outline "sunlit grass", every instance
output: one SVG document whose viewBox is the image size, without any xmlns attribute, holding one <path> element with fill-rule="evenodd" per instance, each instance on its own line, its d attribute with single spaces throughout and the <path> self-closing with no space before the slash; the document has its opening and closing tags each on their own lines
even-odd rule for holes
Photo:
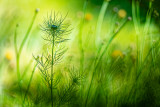
<svg viewBox="0 0 160 107">
<path fill-rule="evenodd" d="M 46 1 L 38 0 L 22 0 L 24 1 L 16 0 L 12 1 L 2 0 L 0 6 L 0 17 L 1 21 L 0 26 L 1 29 L 0 36 L 0 106 L 21 106 L 28 107 L 33 106 L 37 107 L 38 106 L 46 107 L 51 106 L 64 106 L 73 107 L 77 106 L 84 107 L 107 107 L 130 107 L 134 106 L 138 107 L 145 106 L 151 106 L 155 107 L 160 105 L 159 101 L 160 97 L 160 71 L 159 40 L 159 28 L 156 23 L 152 14 L 154 14 L 152 2 L 151 0 L 146 7 L 150 7 L 145 16 L 141 15 L 141 8 L 138 1 L 132 0 L 132 4 L 127 4 L 130 6 L 131 13 L 120 7 L 128 7 L 121 4 L 118 6 L 113 5 L 114 1 L 105 0 L 102 5 L 93 5 L 91 0 L 70 0 L 68 1 L 64 0 L 54 1 L 50 0 Z M 60 26 L 62 21 L 64 16 L 66 22 L 71 24 L 70 28 L 73 29 L 64 38 L 62 35 L 66 27 Z M 35 19 L 33 17 L 35 8 L 40 8 L 40 11 Z M 50 15 L 55 12 L 56 13 L 61 13 L 60 17 Z M 62 50 L 56 51 L 59 47 L 61 50 L 64 46 L 66 50 Z M 56 59 L 60 59 L 55 65 Z M 16 58 L 19 58 L 18 61 L 16 64 Z"/>
</svg>

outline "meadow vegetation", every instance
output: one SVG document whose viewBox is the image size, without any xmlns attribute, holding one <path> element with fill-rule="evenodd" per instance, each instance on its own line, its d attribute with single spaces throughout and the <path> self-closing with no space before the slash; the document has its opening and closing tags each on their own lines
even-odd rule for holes
<svg viewBox="0 0 160 107">
<path fill-rule="evenodd" d="M 0 37 L 0 107 L 13 107 L 17 106 L 28 107 L 76 107 L 74 106 L 81 107 L 160 107 L 160 51 L 160 27 L 157 20 L 159 20 L 159 14 L 155 4 L 156 0 L 147 0 L 145 3 L 148 11 L 144 11 L 141 5 L 143 1 L 139 0 L 128 0 L 128 4 L 124 4 L 130 6 L 130 11 L 122 8 L 114 4 L 117 0 L 103 0 L 99 1 L 93 0 L 77 0 L 77 2 L 82 5 L 76 9 L 68 12 L 58 11 L 52 9 L 47 12 L 40 8 L 36 8 L 35 11 L 31 11 L 33 16 L 25 14 L 30 17 L 24 25 L 20 18 L 16 12 L 7 9 L 0 13 L 0 29 L 1 27 Z M 60 0 L 60 4 L 67 4 L 64 0 Z M 77 3 L 71 0 L 71 4 Z M 95 3 L 100 5 L 93 7 Z M 51 6 L 50 3 L 48 0 L 48 6 Z M 42 10 L 43 16 L 41 13 Z"/>
</svg>

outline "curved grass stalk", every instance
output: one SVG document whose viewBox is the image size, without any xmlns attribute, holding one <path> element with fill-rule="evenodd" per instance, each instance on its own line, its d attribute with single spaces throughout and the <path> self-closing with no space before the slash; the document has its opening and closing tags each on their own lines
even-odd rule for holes
<svg viewBox="0 0 160 107">
<path fill-rule="evenodd" d="M 86 0 L 83 7 L 83 11 L 84 15 L 82 19 L 81 19 L 79 33 L 78 35 L 79 39 L 79 47 L 81 55 L 80 62 L 80 76 L 83 72 L 84 64 L 84 51 L 83 46 L 82 35 L 83 27 L 85 22 L 84 18 L 85 20 L 85 16 L 87 8 L 88 2 L 90 0 Z M 81 93 L 80 97 L 82 98 L 82 86 L 80 86 Z"/>
<path fill-rule="evenodd" d="M 136 33 L 138 36 L 140 34 L 140 30 L 139 28 L 140 26 L 139 27 L 140 23 L 140 19 L 139 14 L 140 16 L 139 7 L 139 3 L 137 0 L 137 5 L 135 1 L 136 0 L 132 0 L 132 14 L 134 26 L 135 27 Z"/>
<path fill-rule="evenodd" d="M 151 24 L 151 19 L 153 18 L 151 16 L 152 16 L 153 9 L 152 9 L 152 1 L 150 1 L 150 3 L 149 3 L 149 9 L 146 16 L 146 22 L 145 22 L 144 31 L 143 32 L 144 32 L 144 35 L 145 37 L 144 37 L 144 40 L 142 44 L 142 50 L 144 50 L 144 46 L 145 46 L 146 34 L 148 34 L 149 31 L 148 31 L 150 27 L 150 24 Z M 151 40 L 151 41 L 153 41 Z M 151 38 L 152 39 L 152 38 Z"/>
<path fill-rule="evenodd" d="M 152 16 L 153 10 L 152 5 L 152 1 L 150 1 L 149 5 L 149 9 L 147 13 L 146 20 L 144 28 L 144 32 L 143 30 L 144 34 L 144 35 L 148 34 L 149 33 L 148 29 L 149 30 L 151 23 Z M 143 44 L 141 45 L 143 45 L 142 48 L 143 50 L 145 45 L 146 36 L 144 38 Z M 152 36 L 150 36 L 151 42 L 150 44 L 152 47 L 153 43 L 152 44 L 153 39 Z M 152 49 L 152 53 L 153 61 L 153 63 L 155 59 L 154 58 L 154 52 Z"/>
<path fill-rule="evenodd" d="M 139 29 L 140 25 L 140 14 L 139 5 L 139 1 L 136 2 L 135 0 L 132 0 L 132 13 L 133 21 L 136 33 L 136 37 L 137 47 L 137 62 L 136 60 L 137 64 L 137 69 L 140 68 L 138 66 L 141 65 L 141 58 L 140 54 L 141 52 L 139 48 L 140 48 L 139 42 L 140 38 L 140 27 Z"/>
<path fill-rule="evenodd" d="M 142 66 L 140 66 L 139 70 L 138 68 L 138 73 L 136 75 L 135 82 L 133 84 L 129 93 L 131 93 L 128 95 L 132 95 L 131 94 L 133 90 L 135 86 L 136 87 L 138 79 L 141 79 L 139 78 L 141 75 L 142 71 L 145 66 L 145 64 L 146 64 L 148 59 L 151 54 L 152 56 L 152 50 L 158 47 L 159 47 L 159 42 L 158 42 L 157 42 L 153 45 L 152 46 L 148 52 L 145 58 L 144 59 Z M 155 62 L 151 63 L 154 65 Z M 159 41 L 160 39 L 158 40 Z"/>
<path fill-rule="evenodd" d="M 23 101 L 23 105 L 24 107 L 25 100 L 27 96 L 31 83 L 34 73 L 38 64 L 38 62 L 34 67 L 29 81 L 26 92 L 25 93 Z"/>
<path fill-rule="evenodd" d="M 96 56 L 94 60 L 95 61 L 97 60 L 100 53 L 103 47 L 103 44 L 101 44 L 98 49 Z M 113 24 L 110 30 L 109 35 L 113 35 L 111 34 L 115 31 L 114 30 L 115 25 Z M 116 17 L 117 19 L 117 15 L 116 13 L 112 19 L 111 23 L 115 23 Z M 93 62 L 93 63 L 95 66 L 95 62 Z"/>
<path fill-rule="evenodd" d="M 94 70 L 91 76 L 91 82 L 90 82 L 87 94 L 87 97 L 85 103 L 85 107 L 87 106 L 87 104 L 88 100 L 91 87 L 93 83 L 93 79 L 95 75 L 96 72 L 101 60 L 102 60 L 102 58 L 107 51 L 111 43 L 114 39 L 116 36 L 121 30 L 128 21 L 128 19 L 124 21 L 124 22 L 114 34 L 112 35 L 107 44 L 102 52 L 102 54 L 101 52 L 99 57 L 95 62 L 95 63 L 94 67 L 95 65 Z"/>
<path fill-rule="evenodd" d="M 96 70 L 98 66 L 99 63 L 104 55 L 108 49 L 108 47 L 109 47 L 111 43 L 117 35 L 125 25 L 129 20 L 128 19 L 124 21 L 122 25 L 118 28 L 116 32 L 114 33 L 113 34 L 109 40 L 107 44 L 102 52 L 97 60 L 98 61 L 94 64 L 96 64 L 95 69 Z"/>
<path fill-rule="evenodd" d="M 98 45 L 100 41 L 100 35 L 103 21 L 105 14 L 106 11 L 109 4 L 109 1 L 108 0 L 104 0 L 103 4 L 102 5 L 98 19 L 96 29 L 96 37 L 95 44 Z"/>
<path fill-rule="evenodd" d="M 32 64 L 33 60 L 31 59 L 25 68 L 24 72 L 23 73 L 22 75 L 21 73 L 21 77 L 20 81 L 25 77 L 28 70 Z"/>
<path fill-rule="evenodd" d="M 149 5 L 149 9 L 146 16 L 146 20 L 142 34 L 141 36 L 140 33 L 140 12 L 139 5 L 139 1 L 132 0 L 132 13 L 134 25 L 136 31 L 137 45 L 137 68 L 140 69 L 138 68 L 142 65 L 143 59 L 143 53 L 145 44 L 146 36 L 146 35 L 148 32 L 151 21 L 151 16 L 153 11 L 152 6 L 152 1 L 150 1 Z M 139 42 L 142 42 L 142 44 L 140 47 Z"/>
<path fill-rule="evenodd" d="M 156 43 L 152 45 L 152 46 L 148 52 L 145 58 L 144 59 L 143 65 L 140 67 L 140 71 L 137 76 L 136 79 L 136 81 L 139 77 L 141 73 L 141 72 L 145 66 L 145 62 L 146 64 L 148 57 L 149 59 L 150 54 L 151 56 L 154 49 L 159 47 L 159 43 L 160 42 L 156 42 Z M 154 65 L 155 63 L 156 62 L 151 63 Z M 160 39 L 158 40 L 159 41 Z"/>
<path fill-rule="evenodd" d="M 135 82 L 132 86 L 130 93 L 131 93 L 134 87 L 136 87 L 137 83 L 138 80 L 141 74 L 145 64 L 146 63 L 148 58 L 150 55 L 151 54 L 153 58 L 154 48 L 156 48 L 156 46 L 160 45 L 156 43 L 154 45 L 151 43 L 152 45 L 150 46 L 152 46 L 148 53 L 147 54 L 145 58 L 143 58 L 143 53 L 145 44 L 146 36 L 146 35 L 148 32 L 151 21 L 151 16 L 153 11 L 152 6 L 152 1 L 150 1 L 149 5 L 149 9 L 146 16 L 146 20 L 142 34 L 143 35 L 140 35 L 140 34 L 139 30 L 140 32 L 139 26 L 140 28 L 140 17 L 139 10 L 140 12 L 139 6 L 139 2 L 138 0 L 136 5 L 135 2 L 137 1 L 133 0 L 132 1 L 132 13 L 134 25 L 136 31 L 137 39 L 137 70 L 136 75 Z M 139 44 L 139 38 L 142 43 L 141 47 Z M 154 63 L 154 58 L 153 60 L 153 65 Z M 137 9 L 136 7 L 137 5 Z M 139 36 L 143 36 L 141 37 Z"/>
<path fill-rule="evenodd" d="M 97 60 L 102 49 L 104 45 L 105 44 L 101 44 L 98 48 L 95 59 L 93 61 L 91 65 L 91 66 L 95 65 L 96 60 Z M 109 32 L 106 36 L 112 35 L 112 34 L 114 31 L 115 25 L 113 24 L 111 27 L 110 31 Z M 112 19 L 111 22 L 112 23 L 113 23 L 117 22 L 115 21 L 117 17 L 117 14 L 115 14 Z M 107 37 L 106 38 L 107 40 Z"/>
<path fill-rule="evenodd" d="M 17 32 L 18 24 L 16 27 L 14 38 L 14 44 L 16 55 L 16 62 L 17 72 L 18 82 L 20 90 L 21 96 L 22 98 L 21 87 L 20 80 L 21 82 L 20 70 L 19 66 L 20 60 L 20 56 L 24 46 L 29 35 L 31 31 L 33 25 L 35 21 L 37 14 L 39 10 L 37 8 L 34 15 L 34 18 L 33 16 L 32 21 L 27 31 L 27 33 L 26 33 L 24 38 L 23 39 L 22 44 L 21 42 L 20 47 L 18 50 L 17 43 Z"/>
<path fill-rule="evenodd" d="M 51 55 L 52 59 L 51 70 L 51 88 L 50 86 L 51 90 L 51 97 L 52 107 L 53 107 L 53 88 L 52 90 L 53 86 L 53 72 L 54 58 L 54 37 L 53 35 L 52 48 L 52 57 Z"/>
<path fill-rule="evenodd" d="M 17 29 L 19 25 L 17 23 L 14 36 L 14 44 L 16 55 L 18 53 L 17 44 Z"/>
<path fill-rule="evenodd" d="M 78 36 L 79 42 L 79 48 L 81 53 L 80 64 L 80 72 L 82 73 L 83 72 L 84 64 L 84 52 L 83 45 L 82 36 L 83 26 L 85 22 L 84 23 L 85 19 L 84 21 L 85 17 L 86 10 L 87 8 L 88 0 L 86 0 L 84 4 L 83 11 L 84 15 L 82 19 L 81 20 L 80 24 L 80 28 Z"/>
</svg>

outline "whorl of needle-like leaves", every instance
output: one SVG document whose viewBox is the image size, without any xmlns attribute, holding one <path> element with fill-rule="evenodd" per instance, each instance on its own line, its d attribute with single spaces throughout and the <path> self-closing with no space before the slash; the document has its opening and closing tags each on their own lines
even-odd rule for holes
<svg viewBox="0 0 160 107">
<path fill-rule="evenodd" d="M 46 16 L 48 17 L 44 20 L 43 25 L 41 25 L 41 30 L 45 32 L 47 34 L 43 37 L 44 39 L 45 40 L 46 40 L 52 43 L 54 38 L 54 42 L 55 44 L 63 42 L 69 39 L 64 38 L 64 36 L 70 33 L 71 29 L 69 29 L 70 25 L 69 23 L 65 23 L 64 21 L 65 21 L 67 14 L 65 17 L 61 17 L 63 16 L 59 13 L 56 13 L 54 12 L 53 16 L 51 11 L 51 14 Z"/>
<path fill-rule="evenodd" d="M 40 71 L 43 78 L 51 90 L 57 85 L 59 81 L 59 79 L 55 79 L 53 70 L 53 66 L 54 66 L 60 62 L 63 57 L 63 54 L 68 50 L 61 47 L 59 47 L 61 43 L 67 40 L 64 36 L 70 33 L 71 29 L 69 29 L 70 24 L 65 23 L 64 21 L 67 15 L 64 17 L 62 17 L 62 15 L 58 13 L 56 15 L 55 11 L 53 16 L 52 17 L 52 13 L 46 18 L 41 26 L 41 31 L 42 29 L 45 33 L 45 36 L 42 38 L 47 41 L 48 41 L 50 45 L 52 48 L 52 53 L 51 55 L 48 51 L 44 51 L 46 52 L 40 56 L 35 57 L 33 56 L 36 61 L 38 65 L 37 66 Z M 54 83 L 54 87 L 53 86 Z M 56 45 L 57 44 L 59 45 Z M 52 91 L 51 92 L 52 94 Z"/>
<path fill-rule="evenodd" d="M 52 62 L 51 57 L 52 56 L 48 53 L 47 52 L 44 56 L 43 54 L 40 56 L 36 56 L 38 57 L 33 56 L 36 61 L 38 64 L 38 66 L 37 66 L 40 71 L 42 76 L 48 85 L 50 86 L 51 80 L 51 79 L 50 75 L 49 70 L 51 67 Z M 60 63 L 61 59 L 63 58 L 63 54 L 65 53 L 67 49 L 62 49 L 64 48 L 56 50 L 53 57 L 54 57 L 53 61 L 53 65 L 57 65 L 56 64 Z M 56 81 L 54 80 L 53 80 L 54 82 Z"/>
</svg>

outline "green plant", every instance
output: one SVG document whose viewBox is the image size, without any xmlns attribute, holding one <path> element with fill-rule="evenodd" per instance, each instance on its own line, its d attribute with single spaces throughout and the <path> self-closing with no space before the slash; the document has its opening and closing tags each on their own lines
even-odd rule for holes
<svg viewBox="0 0 160 107">
<path fill-rule="evenodd" d="M 98 58 L 97 56 L 96 59 L 94 61 L 93 73 L 91 75 L 91 81 L 89 85 L 89 90 L 88 88 L 87 96 L 85 104 L 85 106 L 87 106 L 87 102 L 89 95 L 90 90 L 93 83 L 93 81 L 95 74 L 98 69 L 99 65 L 100 67 L 101 61 L 104 55 L 107 51 L 111 43 L 116 36 L 126 23 L 131 20 L 130 16 L 126 21 L 124 21 L 120 27 L 116 30 L 117 31 L 113 33 L 110 38 L 107 44 L 105 45 L 103 50 L 101 50 L 101 48 L 97 50 L 99 50 L 99 54 L 97 54 Z"/>
<path fill-rule="evenodd" d="M 17 71 L 18 83 L 20 91 L 21 91 L 21 79 L 20 68 L 19 63 L 20 65 L 20 57 L 25 44 L 28 38 L 34 23 L 38 12 L 39 12 L 39 9 L 37 9 L 36 8 L 35 13 L 33 17 L 32 21 L 24 37 L 21 44 L 20 43 L 20 47 L 18 49 L 17 42 L 17 29 L 19 25 L 17 23 L 14 37 L 14 44 L 16 56 L 16 65 Z M 22 92 L 20 92 L 21 94 L 21 98 L 22 96 Z"/>
<path fill-rule="evenodd" d="M 31 83 L 31 82 L 33 78 L 34 73 L 38 64 L 38 62 L 34 67 L 30 78 L 29 81 L 25 94 L 24 93 L 23 106 L 24 106 L 25 101 L 30 87 Z"/>
<path fill-rule="evenodd" d="M 54 66 L 59 63 L 62 58 L 63 55 L 66 51 L 66 49 L 60 47 L 60 45 L 64 42 L 68 40 L 64 36 L 70 33 L 71 30 L 69 28 L 70 24 L 64 22 L 64 21 L 66 17 L 61 17 L 63 16 L 59 14 L 54 12 L 54 14 L 52 17 L 52 12 L 50 16 L 48 16 L 46 20 L 44 20 L 43 24 L 41 26 L 41 30 L 44 31 L 45 35 L 43 38 L 47 43 L 49 48 L 48 49 L 50 48 L 51 52 L 51 55 L 50 52 L 46 50 L 45 54 L 40 56 L 34 57 L 34 58 L 38 64 L 38 67 L 41 73 L 43 78 L 47 84 L 51 92 L 51 106 L 53 107 L 54 103 L 53 102 L 53 90 L 56 86 L 58 84 L 58 80 L 56 79 L 54 79 Z"/>
<path fill-rule="evenodd" d="M 150 107 L 159 107 L 160 105 L 159 98 L 160 100 L 160 62 L 159 64 L 160 56 L 160 39 L 157 32 L 159 30 L 155 23 L 153 16 L 154 10 L 154 3 L 150 0 L 144 2 L 149 5 L 145 12 L 149 9 L 145 18 L 141 6 L 141 0 L 133 0 L 131 8 L 130 4 L 126 5 L 130 0 L 123 0 L 125 2 L 120 2 L 121 0 L 112 0 L 110 3 L 109 0 L 101 0 L 103 3 L 101 7 L 97 6 L 98 2 L 95 5 L 91 3 L 93 0 L 85 0 L 82 12 L 74 8 L 72 20 L 72 24 L 74 24 L 74 29 L 78 25 L 71 34 L 72 34 L 71 40 L 69 44 L 70 48 L 66 55 L 66 59 L 62 60 L 67 50 L 66 48 L 68 43 L 63 43 L 68 40 L 67 35 L 71 33 L 70 24 L 65 23 L 66 16 L 64 17 L 59 13 L 51 12 L 40 26 L 43 32 L 39 32 L 33 31 L 34 35 L 29 43 L 37 48 L 38 48 L 40 55 L 34 55 L 29 64 L 21 66 L 19 64 L 20 79 L 18 80 L 19 84 L 17 84 L 17 78 L 15 78 L 16 73 L 13 68 L 16 68 L 16 63 L 14 66 L 14 56 L 12 60 L 5 60 L 5 56 L 3 54 L 3 49 L 6 49 L 5 45 L 1 45 L 2 53 L 0 56 L 0 74 L 2 74 L 0 80 L 0 106 L 21 106 L 21 100 L 24 107 L 40 107 L 38 106 L 46 107 L 50 106 L 61 107 L 80 107 L 84 106 L 89 107 L 143 107 L 141 106 Z M 3 26 L 10 31 L 5 30 L 1 32 L 2 36 L 0 38 L 3 39 L 4 34 L 8 34 L 12 34 L 8 27 L 2 24 L 1 29 Z M 18 43 L 17 29 L 20 29 L 16 27 L 14 42 L 16 47 Z M 39 39 L 40 34 L 43 33 L 44 45 L 41 47 L 38 42 L 42 43 Z M 129 6 L 132 11 L 133 22 L 131 21 L 132 17 L 125 17 L 129 15 Z M 76 16 L 81 16 L 81 20 L 75 19 L 75 11 L 78 11 Z M 33 53 L 27 51 L 25 55 L 27 56 Z M 119 4 L 114 9 L 111 7 L 117 3 Z M 20 52 L 21 57 L 19 58 L 20 62 L 22 57 L 23 52 Z M 92 14 L 86 14 L 87 10 Z M 0 40 L 1 42 L 6 41 L 4 36 L 4 40 Z M 22 51 L 26 48 L 23 45 Z M 82 3 L 82 1 L 78 1 L 78 3 Z M 38 51 L 34 47 L 34 51 Z M 22 62 L 26 62 L 24 58 Z M 34 66 L 32 61 L 35 61 Z M 28 35 L 24 44 L 25 45 Z"/>
<path fill-rule="evenodd" d="M 151 31 L 149 31 L 151 23 L 152 15 L 153 12 L 152 3 L 154 1 L 150 0 L 149 3 L 149 8 L 146 16 L 146 20 L 144 24 L 143 30 L 140 29 L 141 25 L 140 9 L 140 2 L 139 0 L 135 1 L 137 0 L 132 0 L 132 11 L 133 21 L 136 33 L 137 43 L 137 68 L 141 67 L 143 62 L 145 58 L 143 57 L 145 56 L 144 53 L 145 44 L 146 38 L 148 34 Z M 153 39 L 151 35 L 151 46 L 152 44 Z M 153 52 L 152 53 L 153 55 Z"/>
<path fill-rule="evenodd" d="M 99 14 L 96 28 L 96 38 L 95 43 L 97 46 L 98 47 L 101 41 L 100 34 L 101 36 L 100 32 L 101 34 L 102 25 L 106 11 L 109 4 L 110 0 L 104 0 Z"/>
</svg>

